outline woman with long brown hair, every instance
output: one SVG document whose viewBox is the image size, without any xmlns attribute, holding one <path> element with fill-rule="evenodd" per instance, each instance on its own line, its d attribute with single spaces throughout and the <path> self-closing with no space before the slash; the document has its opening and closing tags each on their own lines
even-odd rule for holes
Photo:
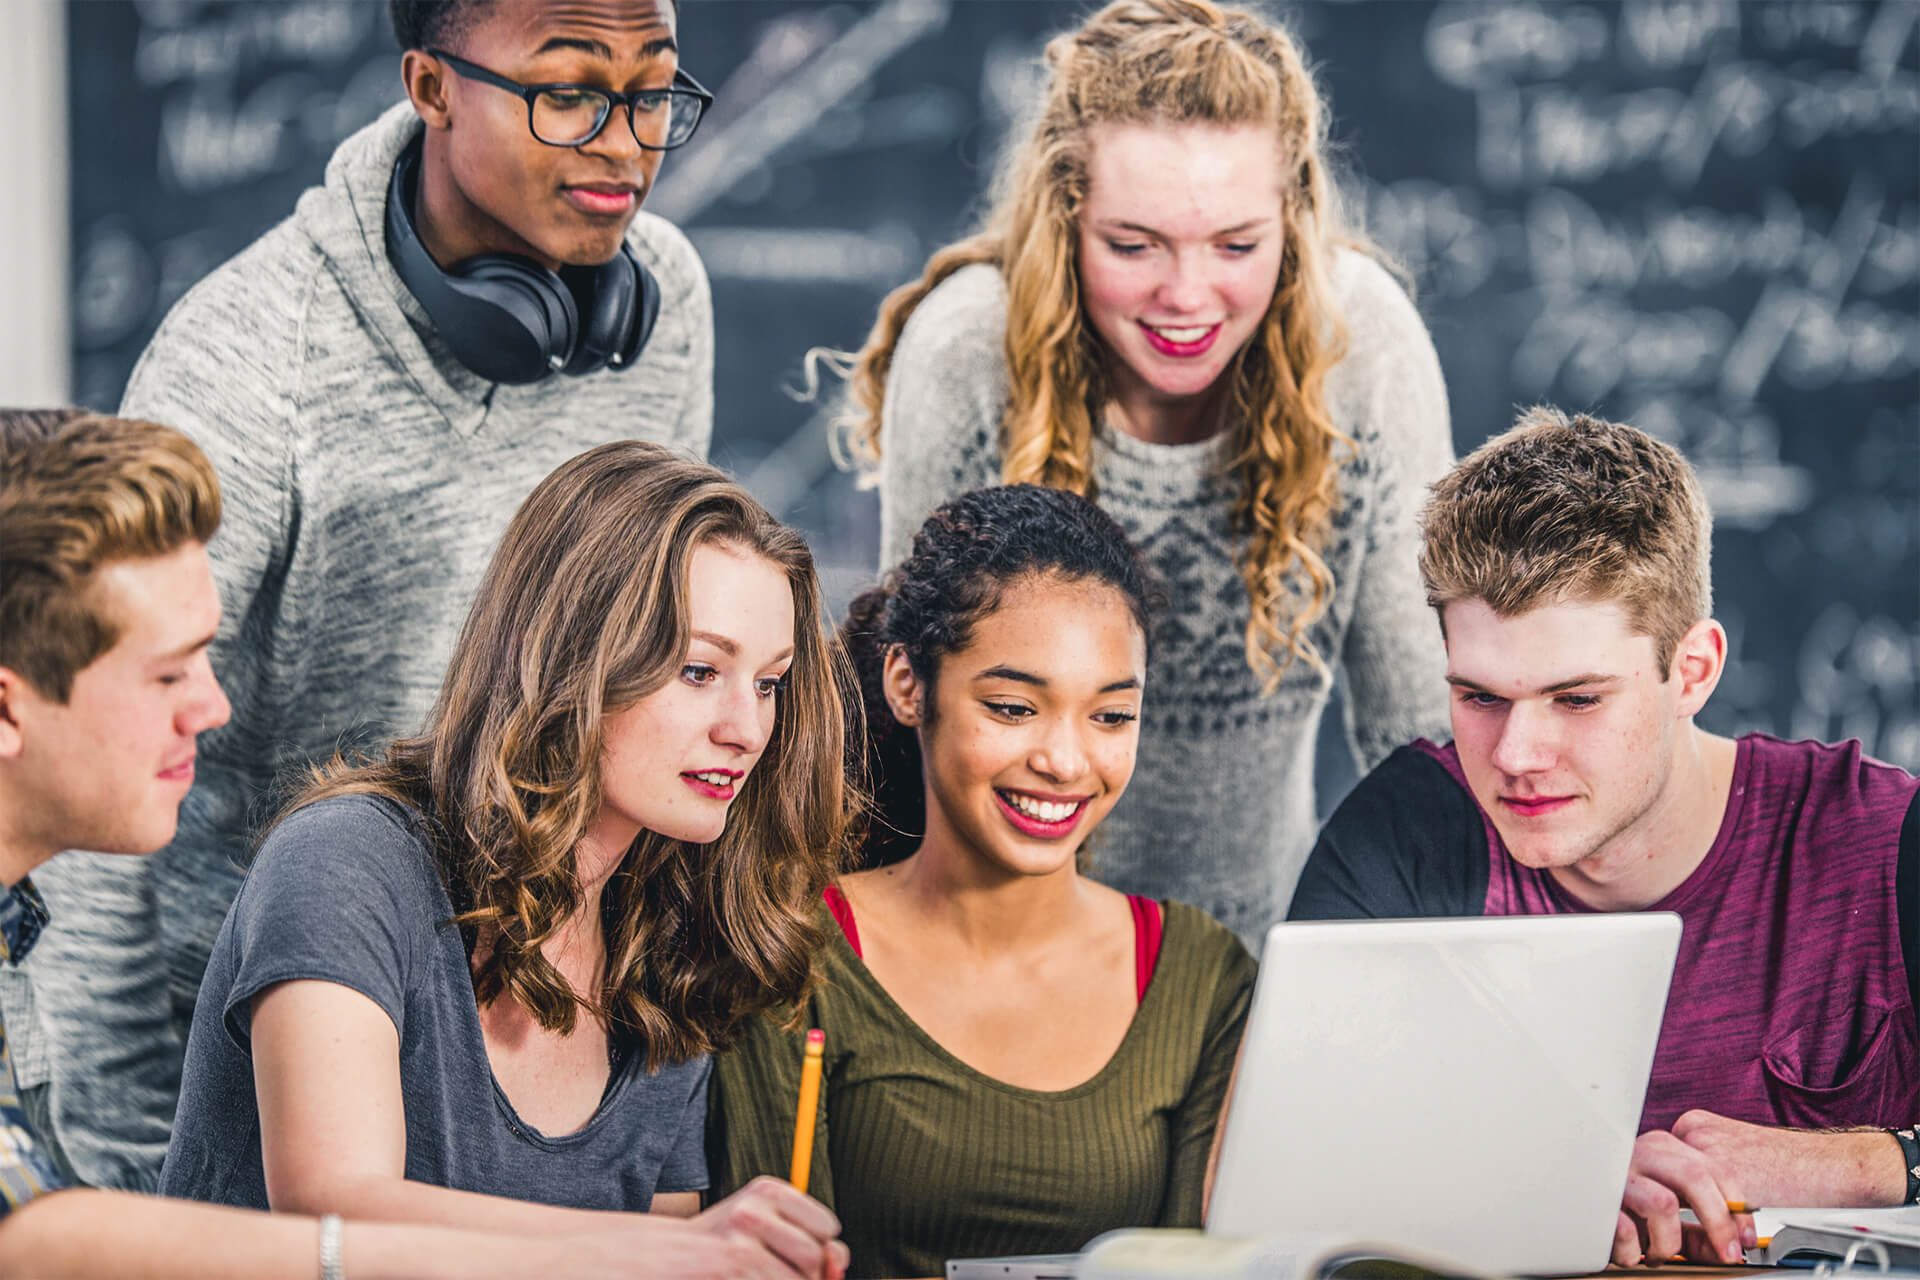
<svg viewBox="0 0 1920 1280">
<path fill-rule="evenodd" d="M 1249 938 L 1283 913 L 1314 831 L 1313 747 L 1336 671 L 1344 674 L 1353 750 L 1367 768 L 1404 741 L 1447 724 L 1440 638 L 1415 574 L 1419 495 L 1452 461 L 1445 391 L 1433 347 L 1410 300 L 1342 215 L 1325 156 L 1326 113 L 1297 46 L 1283 30 L 1247 11 L 1198 0 L 1118 0 L 1046 46 L 1050 77 L 1037 121 L 1012 148 L 983 230 L 934 254 L 922 278 L 891 294 L 853 368 L 849 445 L 876 472 L 882 503 L 882 565 L 898 562 L 919 522 L 946 497 L 989 483 L 1038 482 L 1095 497 L 1136 540 L 1169 587 L 1174 608 L 1160 633 L 1132 795 L 1107 824 L 1098 857 L 1101 874 L 1121 887 L 1196 902 Z"/>
<path fill-rule="evenodd" d="M 619 1221 L 599 1210 L 694 1215 L 707 1180 L 702 1144 L 710 1053 L 730 1043 L 750 1015 L 803 993 L 821 932 L 813 907 L 844 846 L 844 660 L 822 629 L 815 572 L 806 544 L 717 471 L 637 441 L 583 453 L 542 482 L 515 514 L 485 574 L 424 733 L 393 743 L 383 760 L 324 768 L 271 827 L 215 945 L 197 1006 L 163 1186 L 171 1194 L 238 1205 L 546 1233 Z M 771 1179 L 702 1213 L 691 1225 L 758 1242 L 770 1262 L 812 1277 L 839 1274 L 847 1259 L 830 1212 Z"/>
</svg>

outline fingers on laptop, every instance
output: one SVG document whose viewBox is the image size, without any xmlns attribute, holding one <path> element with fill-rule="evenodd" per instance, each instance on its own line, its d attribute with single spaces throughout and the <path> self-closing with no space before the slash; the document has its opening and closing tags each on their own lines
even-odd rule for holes
<svg viewBox="0 0 1920 1280">
<path fill-rule="evenodd" d="M 1666 1131 L 1651 1131 L 1636 1140 L 1615 1237 L 1614 1262 L 1623 1265 L 1655 1264 L 1676 1258 L 1736 1264 L 1743 1260 L 1743 1246 L 1751 1244 L 1754 1230 L 1750 1215 L 1730 1213 L 1728 1205 L 1745 1199 L 1728 1170 Z M 1682 1223 L 1681 1209 L 1691 1209 L 1698 1225 Z"/>
</svg>

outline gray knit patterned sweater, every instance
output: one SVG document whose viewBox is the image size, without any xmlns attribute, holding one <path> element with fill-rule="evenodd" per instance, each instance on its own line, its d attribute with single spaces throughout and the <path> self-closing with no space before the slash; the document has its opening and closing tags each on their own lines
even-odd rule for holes
<svg viewBox="0 0 1920 1280">
<path fill-rule="evenodd" d="M 531 488 L 564 460 L 608 440 L 645 437 L 704 459 L 711 433 L 713 326 L 708 279 L 688 240 L 663 219 L 639 213 L 627 239 L 662 287 L 660 319 L 641 357 L 629 369 L 517 386 L 487 384 L 454 362 L 385 255 L 384 216 L 392 165 L 422 125 L 404 103 L 340 145 L 320 186 L 303 194 L 293 215 L 194 288 L 169 314 L 134 372 L 121 412 L 185 429 L 213 459 L 224 489 L 225 519 L 209 550 L 226 611 L 211 658 L 234 706 L 230 726 L 201 738 L 197 782 L 184 804 L 176 841 L 153 858 L 64 857 L 43 875 L 55 922 L 29 967 L 41 1030 L 22 1069 L 28 1084 L 51 1077 L 56 1130 L 79 1174 L 90 1183 L 138 1188 L 154 1185 L 172 1123 L 185 1037 L 210 946 L 224 919 L 260 821 L 271 814 L 275 779 L 298 764 L 421 727 L 472 595 L 506 521 Z"/>
<path fill-rule="evenodd" d="M 1172 607 L 1157 631 L 1148 678 L 1137 767 L 1128 790 L 1093 840 L 1093 872 L 1119 889 L 1199 904 L 1257 948 L 1266 924 L 1282 918 L 1315 832 L 1313 748 L 1331 685 L 1303 661 L 1291 664 L 1278 691 L 1266 697 L 1243 652 L 1251 601 L 1235 564 L 1230 522 L 1235 487 L 1225 470 L 1227 431 L 1197 444 L 1157 446 L 1100 426 L 1096 436 L 1094 473 L 1100 503 L 1143 549 L 1168 588 Z M 1325 383 L 1330 416 L 1359 448 L 1339 472 L 1340 505 L 1323 555 L 1336 583 L 1330 610 L 1310 630 L 1311 641 L 1345 674 L 1351 744 L 1363 772 L 1414 736 L 1447 734 L 1442 638 L 1418 580 L 1416 515 L 1426 489 L 1452 462 L 1446 394 L 1436 354 L 1413 304 L 1378 263 L 1343 252 L 1333 277 L 1349 332 L 1349 353 Z M 1006 292 L 997 268 L 975 264 L 944 280 L 913 313 L 898 343 L 884 401 L 880 477 L 883 569 L 904 559 L 917 526 L 945 498 L 1000 481 L 999 427 L 1009 399 L 1002 351 Z"/>
</svg>

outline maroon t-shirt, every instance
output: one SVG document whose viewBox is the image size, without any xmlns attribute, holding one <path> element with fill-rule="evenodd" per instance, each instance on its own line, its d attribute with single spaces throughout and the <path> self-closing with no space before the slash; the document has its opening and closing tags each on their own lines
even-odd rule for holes
<svg viewBox="0 0 1920 1280">
<path fill-rule="evenodd" d="M 1920 1036 L 1900 903 L 1916 891 L 1902 867 L 1903 830 L 1911 843 L 1920 779 L 1863 755 L 1857 742 L 1834 746 L 1754 735 L 1740 739 L 1727 809 L 1714 845 L 1689 878 L 1650 909 L 1678 913 L 1685 925 L 1642 1118 L 1642 1129 L 1664 1128 L 1693 1106 L 1758 1123 L 1796 1126 L 1907 1125 L 1920 1118 Z M 1590 911 L 1544 872 L 1523 867 L 1508 854 L 1491 821 L 1471 798 L 1454 748 L 1419 741 L 1368 778 L 1329 823 L 1302 879 L 1292 918 L 1456 914 L 1546 914 Z M 1410 785 L 1363 790 L 1391 766 Z M 1455 797 L 1435 798 L 1429 779 L 1435 764 Z M 1406 812 L 1408 798 L 1419 789 L 1429 793 L 1418 815 Z M 1415 826 L 1423 828 L 1416 839 L 1395 838 Z"/>
</svg>

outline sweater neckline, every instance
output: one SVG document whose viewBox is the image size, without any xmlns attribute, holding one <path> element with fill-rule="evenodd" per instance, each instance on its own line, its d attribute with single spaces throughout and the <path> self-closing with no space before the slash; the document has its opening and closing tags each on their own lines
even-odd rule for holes
<svg viewBox="0 0 1920 1280">
<path fill-rule="evenodd" d="M 1133 436 L 1115 427 L 1104 414 L 1095 421 L 1095 440 L 1112 455 L 1142 466 L 1154 468 L 1183 468 L 1224 466 L 1231 456 L 1233 431 L 1230 425 L 1199 441 L 1174 444 L 1151 442 Z"/>
<path fill-rule="evenodd" d="M 1174 903 L 1161 900 L 1163 931 L 1156 973 L 1136 1007 L 1121 1040 L 1105 1063 L 1087 1079 L 1061 1090 L 1041 1090 L 1015 1085 L 983 1072 L 952 1053 L 910 1016 L 871 972 L 832 919 L 824 900 L 817 909 L 828 917 L 828 943 L 851 974 L 916 1043 L 955 1072 L 976 1083 L 1014 1097 L 1046 1101 L 1065 1101 L 1097 1093 L 1124 1068 L 1125 1062 L 1134 1055 L 1134 1043 L 1148 1033 L 1141 1028 L 1159 1016 L 1160 1005 L 1166 1000 L 1167 983 L 1159 980 L 1176 939 L 1186 940 L 1186 923 L 1173 909 Z"/>
</svg>

